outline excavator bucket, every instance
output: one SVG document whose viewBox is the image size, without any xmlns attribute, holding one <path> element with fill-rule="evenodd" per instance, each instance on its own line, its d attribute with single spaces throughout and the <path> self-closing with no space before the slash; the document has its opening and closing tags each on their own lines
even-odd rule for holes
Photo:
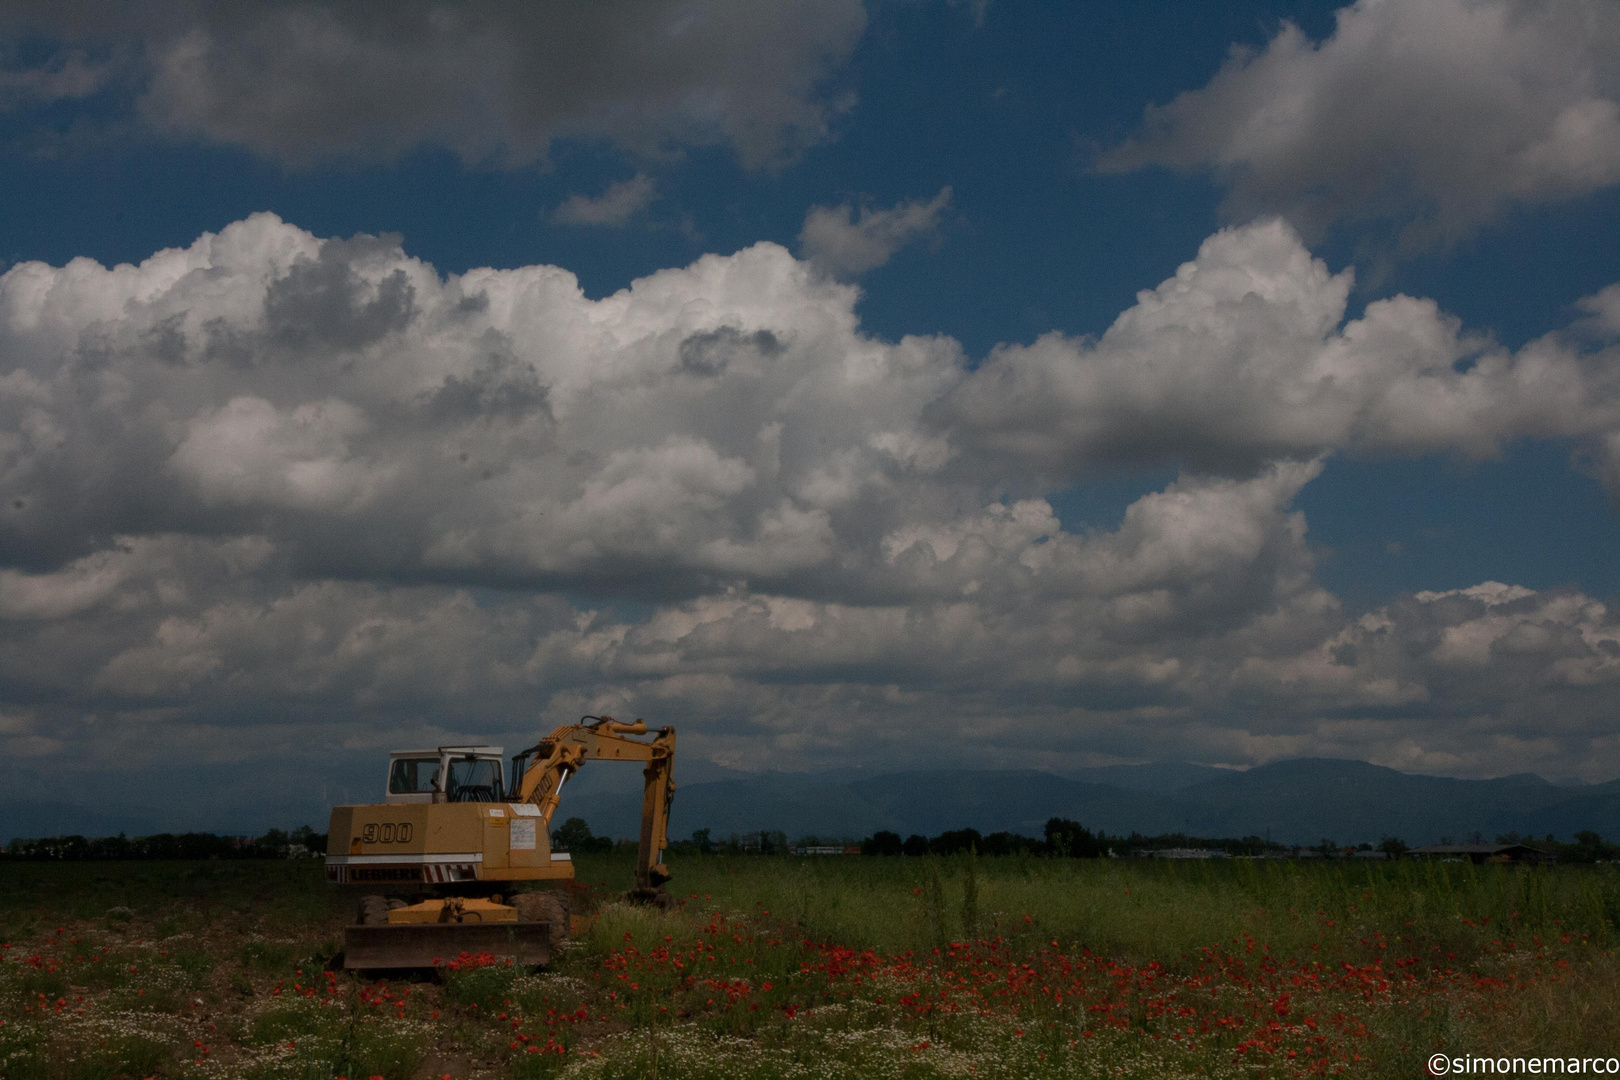
<svg viewBox="0 0 1620 1080">
<path fill-rule="evenodd" d="M 469 922 L 390 923 L 348 926 L 345 933 L 344 969 L 370 970 L 429 968 L 456 961 L 462 954 L 490 954 L 498 958 L 509 958 L 522 967 L 548 964 L 551 954 L 549 921 L 506 921 L 483 923 Z"/>
</svg>

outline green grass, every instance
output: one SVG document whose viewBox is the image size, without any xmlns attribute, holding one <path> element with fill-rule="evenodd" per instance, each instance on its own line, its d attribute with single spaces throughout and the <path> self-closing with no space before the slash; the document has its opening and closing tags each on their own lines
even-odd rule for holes
<svg viewBox="0 0 1620 1080">
<path fill-rule="evenodd" d="M 1538 868 L 1415 861 L 1320 863 L 1279 860 L 1071 860 L 1036 857 L 980 858 L 734 858 L 710 856 L 677 861 L 671 892 L 691 903 L 773 912 L 818 939 L 890 951 L 918 951 L 971 936 L 964 921 L 970 892 L 977 934 L 998 934 L 1027 946 L 1053 939 L 1136 961 L 1169 960 L 1211 943 L 1248 935 L 1265 940 L 1275 954 L 1298 955 L 1328 947 L 1346 959 L 1366 954 L 1359 942 L 1376 928 L 1386 936 L 1418 936 L 1448 952 L 1474 952 L 1504 927 L 1518 934 L 1584 933 L 1596 944 L 1608 946 L 1620 913 L 1620 871 L 1611 866 Z M 627 888 L 631 866 L 599 855 L 579 859 L 581 877 Z"/>
<path fill-rule="evenodd" d="M 283 972 L 291 969 L 302 953 L 299 942 L 293 939 L 273 940 L 255 936 L 236 949 L 235 957 L 238 963 L 245 968 L 265 972 Z"/>
<path fill-rule="evenodd" d="M 477 962 L 426 981 L 371 982 L 328 970 L 353 900 L 324 881 L 319 862 L 0 864 L 0 1059 L 5 1080 L 117 1080 L 122 1077 L 272 1080 L 578 1077 L 994 1076 L 1303 1075 L 1317 1059 L 1360 1076 L 1416 1076 L 1426 1051 L 1606 1053 L 1620 1005 L 1620 967 L 1614 954 L 1620 875 L 1614 866 L 1528 868 L 1409 862 L 1070 860 L 1037 858 L 671 858 L 678 908 L 668 913 L 609 902 L 631 884 L 632 862 L 619 854 L 579 856 L 576 868 L 600 903 L 588 932 L 539 974 Z"/>
<path fill-rule="evenodd" d="M 114 930 L 140 922 L 161 938 L 215 924 L 262 918 L 281 924 L 327 920 L 347 902 L 325 883 L 320 859 L 279 861 L 64 863 L 0 861 L 0 941 L 21 937 L 67 923 L 94 923 Z"/>
</svg>

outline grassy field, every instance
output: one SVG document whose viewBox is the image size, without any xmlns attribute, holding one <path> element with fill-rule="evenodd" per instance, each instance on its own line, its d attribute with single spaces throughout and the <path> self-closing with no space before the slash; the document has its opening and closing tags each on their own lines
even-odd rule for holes
<svg viewBox="0 0 1620 1080">
<path fill-rule="evenodd" d="M 0 863 L 0 1075 L 9 1080 L 202 1078 L 685 1077 L 922 1077 L 1419 1075 L 1428 1054 L 1620 1054 L 1620 967 L 1615 954 L 1620 885 L 1617 868 L 1223 861 L 694 857 L 671 861 L 681 908 L 666 914 L 611 902 L 630 883 L 630 862 L 610 855 L 577 860 L 600 903 L 589 930 L 544 972 L 523 972 L 487 957 L 462 957 L 436 974 L 382 983 L 330 970 L 353 901 L 322 881 L 319 862 Z"/>
</svg>

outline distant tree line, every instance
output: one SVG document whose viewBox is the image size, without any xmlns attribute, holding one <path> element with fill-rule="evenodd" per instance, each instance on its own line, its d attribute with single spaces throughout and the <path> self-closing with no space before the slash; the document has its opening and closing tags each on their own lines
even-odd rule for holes
<svg viewBox="0 0 1620 1080">
<path fill-rule="evenodd" d="M 603 853 L 613 850 L 616 841 L 608 837 L 594 837 L 585 819 L 578 817 L 571 817 L 551 833 L 553 851 L 575 854 Z"/>
<path fill-rule="evenodd" d="M 1040 838 L 1004 831 L 984 835 L 971 828 L 947 831 L 931 838 L 916 833 L 904 839 L 893 831 L 880 831 L 860 842 L 862 854 L 880 856 L 952 855 L 972 851 L 986 855 L 1026 854 L 1078 858 L 1096 858 L 1142 850 L 1191 849 L 1222 850 L 1230 854 L 1261 854 L 1284 847 L 1256 836 L 1240 838 L 1201 838 L 1178 833 L 1147 836 L 1134 832 L 1126 836 L 1112 836 L 1100 830 L 1093 831 L 1077 821 L 1055 817 L 1048 820 Z"/>
<path fill-rule="evenodd" d="M 1257 856 L 1295 851 L 1293 847 L 1254 835 L 1237 838 L 1208 838 L 1179 833 L 1115 836 L 1089 829 L 1077 821 L 1054 817 L 1047 821 L 1041 838 L 1005 831 L 983 834 L 972 828 L 946 831 L 932 838 L 915 833 L 905 838 L 885 829 L 858 841 L 843 837 L 805 836 L 790 844 L 782 830 L 765 830 L 715 839 L 711 828 L 696 830 L 688 840 L 673 841 L 668 848 L 673 854 L 782 855 L 795 848 L 856 847 L 866 856 L 944 856 L 974 852 L 981 855 L 1041 855 L 1054 857 L 1093 858 L 1177 849 L 1220 851 L 1232 856 Z M 1556 853 L 1561 863 L 1620 862 L 1620 845 L 1607 843 L 1594 831 L 1577 832 L 1574 843 L 1560 843 L 1551 836 L 1539 841 L 1512 833 L 1496 837 L 1497 844 L 1523 844 Z M 553 850 L 585 854 L 609 852 L 618 847 L 634 848 L 636 842 L 593 836 L 584 818 L 572 817 L 552 833 Z M 1385 836 L 1376 845 L 1366 842 L 1346 848 L 1327 838 L 1301 849 L 1323 857 L 1342 857 L 1358 852 L 1378 851 L 1393 860 L 1410 850 L 1401 839 Z M 1477 833 L 1470 842 L 1484 842 Z"/>
<path fill-rule="evenodd" d="M 755 854 L 776 855 L 787 854 L 790 848 L 785 833 L 779 830 L 766 830 L 743 834 L 734 834 L 719 840 L 713 838 L 711 828 L 696 830 L 689 839 L 670 842 L 668 850 L 675 854 Z M 634 848 L 638 842 L 593 835 L 586 820 L 572 816 L 552 832 L 552 847 L 554 851 L 576 854 L 607 853 L 619 847 Z M 822 842 L 813 837 L 800 840 L 800 845 L 813 845 Z M 844 844 L 843 840 L 826 842 Z"/>
<path fill-rule="evenodd" d="M 1522 840 L 1504 841 L 1510 843 L 1517 842 L 1557 852 L 1560 862 L 1581 863 L 1613 862 L 1620 861 L 1620 844 L 1606 842 L 1596 831 L 1585 830 L 1575 833 L 1575 842 L 1570 844 L 1559 843 L 1550 837 L 1541 842 Z M 1499 837 L 1499 842 L 1505 842 Z"/>
<path fill-rule="evenodd" d="M 764 830 L 716 839 L 708 827 L 669 845 L 674 854 L 783 855 L 796 847 L 856 847 L 866 856 L 960 855 L 972 851 L 986 856 L 1019 854 L 1087 858 L 1176 849 L 1219 850 L 1233 856 L 1281 853 L 1291 848 L 1255 835 L 1238 838 L 1206 838 L 1180 834 L 1111 836 L 1069 819 L 1049 818 L 1040 838 L 1006 831 L 984 834 L 972 828 L 946 831 L 933 837 L 882 830 L 858 841 L 849 838 L 806 836 L 791 844 L 781 830 Z M 200 832 L 92 838 L 73 835 L 27 840 L 15 838 L 0 851 L 0 858 L 67 861 L 130 860 L 277 859 L 324 855 L 328 836 L 303 826 L 288 832 L 273 828 L 260 837 L 230 836 Z M 1556 854 L 1559 863 L 1620 862 L 1620 845 L 1603 840 L 1596 831 L 1582 830 L 1568 844 L 1548 835 L 1543 840 L 1513 832 L 1496 836 L 1495 844 L 1523 844 Z M 552 832 L 552 850 L 582 854 L 604 853 L 637 846 L 635 841 L 593 835 L 585 819 L 573 816 Z M 1394 859 L 1410 850 L 1400 838 L 1384 837 L 1376 846 L 1366 842 L 1345 850 L 1327 838 L 1307 849 L 1323 856 L 1343 855 L 1347 851 L 1379 851 Z M 1486 842 L 1477 832 L 1468 838 L 1471 843 Z"/>
<path fill-rule="evenodd" d="M 972 828 L 946 831 L 933 837 L 915 834 L 903 838 L 896 832 L 884 830 L 860 840 L 843 837 L 804 836 L 790 845 L 781 831 L 734 834 L 725 840 L 714 840 L 710 829 L 697 830 L 690 840 L 673 842 L 669 849 L 678 854 L 783 854 L 795 849 L 822 847 L 856 847 L 867 856 L 909 856 L 962 854 L 972 851 L 982 855 L 1041 855 L 1054 857 L 1093 858 L 1172 850 L 1219 851 L 1231 856 L 1282 855 L 1302 851 L 1329 859 L 1376 851 L 1393 860 L 1411 850 L 1400 838 L 1385 836 L 1376 844 L 1365 842 L 1346 847 L 1326 838 L 1301 848 L 1253 835 L 1234 838 L 1199 837 L 1183 833 L 1111 835 L 1065 818 L 1048 819 L 1040 838 L 1007 831 L 983 834 Z M 1558 862 L 1581 863 L 1620 861 L 1620 844 L 1605 843 L 1596 832 L 1582 831 L 1571 844 L 1558 842 L 1551 835 L 1540 841 L 1513 833 L 1495 838 L 1498 844 L 1520 843 L 1557 854 Z M 1470 842 L 1485 842 L 1476 834 Z"/>
<path fill-rule="evenodd" d="M 289 832 L 273 828 L 260 837 L 224 836 L 211 833 L 158 834 L 132 838 L 121 834 L 115 837 L 90 838 L 74 835 L 27 840 L 12 839 L 1 854 L 10 859 L 45 861 L 254 859 L 282 859 L 325 854 L 327 834 L 318 834 L 306 825 Z"/>
</svg>

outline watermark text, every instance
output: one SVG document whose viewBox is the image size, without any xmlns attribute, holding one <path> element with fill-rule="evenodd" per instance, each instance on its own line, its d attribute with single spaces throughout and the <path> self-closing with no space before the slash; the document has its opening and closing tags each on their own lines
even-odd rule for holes
<svg viewBox="0 0 1620 1080">
<path fill-rule="evenodd" d="M 1430 1076 L 1467 1075 L 1593 1075 L 1607 1074 L 1620 1075 L 1620 1058 L 1611 1057 L 1540 1056 L 1490 1057 L 1471 1055 L 1454 1056 L 1436 1053 L 1427 1060 L 1428 1072 Z"/>
</svg>

